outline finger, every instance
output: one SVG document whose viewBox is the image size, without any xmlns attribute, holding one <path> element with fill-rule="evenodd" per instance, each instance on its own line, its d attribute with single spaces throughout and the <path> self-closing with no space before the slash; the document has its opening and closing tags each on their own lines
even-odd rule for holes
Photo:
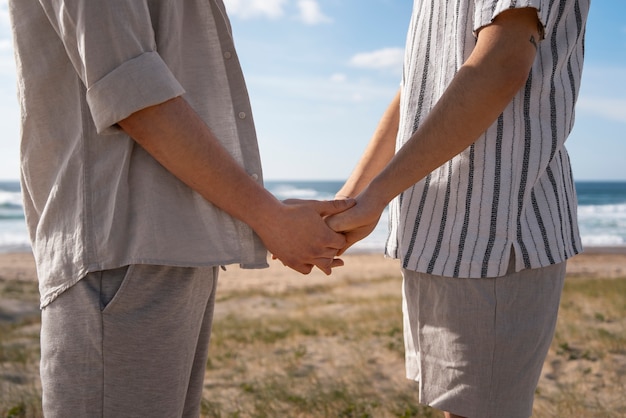
<svg viewBox="0 0 626 418">
<path fill-rule="evenodd" d="M 346 241 L 344 236 L 342 235 L 342 241 L 340 245 L 330 245 L 322 249 L 317 253 L 312 255 L 315 260 L 320 260 L 324 259 L 329 260 L 333 259 L 342 248 L 346 245 Z"/>
<path fill-rule="evenodd" d="M 342 220 L 346 217 L 340 213 L 339 214 L 331 216 L 325 218 L 325 220 L 328 226 L 333 230 L 337 232 L 345 231 L 349 229 Z"/>
<path fill-rule="evenodd" d="M 338 251 L 336 255 L 338 257 L 344 254 L 348 248 L 349 249 L 355 242 L 356 241 L 348 241 L 344 247 L 339 250 Z"/>
<path fill-rule="evenodd" d="M 280 261 L 285 267 L 288 267 L 302 274 L 306 275 L 310 273 L 315 266 L 314 264 L 300 263 L 293 261 L 287 261 L 279 258 L 273 255 L 272 259 Z M 335 249 L 333 254 L 336 253 Z"/>
<path fill-rule="evenodd" d="M 344 266 L 344 262 L 342 259 L 335 257 L 329 258 L 317 258 L 315 262 L 316 267 L 317 267 L 323 272 L 327 275 L 332 275 L 332 269 L 338 267 Z"/>
<path fill-rule="evenodd" d="M 332 257 L 325 258 L 319 257 L 321 258 L 315 258 L 314 261 L 313 261 L 316 267 L 327 275 L 330 275 L 332 272 L 332 266 L 334 255 L 336 252 L 335 250 Z"/>
<path fill-rule="evenodd" d="M 331 264 L 326 267 L 322 267 L 324 266 L 317 265 L 318 269 L 319 269 L 327 275 L 331 275 L 332 273 L 332 269 L 337 267 L 341 267 L 344 266 L 344 262 L 342 259 L 338 258 L 333 258 L 330 263 Z"/>
<path fill-rule="evenodd" d="M 336 255 L 337 251 L 344 247 L 346 244 L 346 236 L 342 233 L 335 232 L 329 229 L 327 234 L 322 237 L 320 237 L 313 242 L 311 242 L 308 248 L 306 254 L 313 258 L 332 258 Z"/>
<path fill-rule="evenodd" d="M 313 264 L 300 264 L 298 265 L 290 265 L 289 267 L 298 272 L 304 275 L 308 275 L 312 270 L 314 266 Z"/>
<path fill-rule="evenodd" d="M 316 267 L 320 270 L 326 275 L 328 276 L 332 274 L 332 268 L 329 266 L 323 266 L 317 265 Z"/>
<path fill-rule="evenodd" d="M 282 203 L 284 204 L 291 205 L 308 204 L 314 201 L 306 199 L 304 199 L 288 198 L 290 199 L 288 199 L 282 200 Z"/>
<path fill-rule="evenodd" d="M 359 221 L 358 214 L 354 212 L 357 209 L 352 209 L 354 210 L 347 211 L 330 216 L 324 219 L 329 228 L 336 232 L 342 233 L 346 233 L 355 229 L 361 226 L 358 222 Z"/>
<path fill-rule="evenodd" d="M 341 200 L 319 201 L 311 201 L 310 203 L 313 208 L 320 216 L 324 217 L 340 213 L 352 207 L 356 204 L 356 199 L 339 199 Z"/>
<path fill-rule="evenodd" d="M 331 268 L 340 267 L 344 266 L 345 264 L 343 260 L 343 259 L 338 258 L 334 258 L 331 265 Z"/>
</svg>

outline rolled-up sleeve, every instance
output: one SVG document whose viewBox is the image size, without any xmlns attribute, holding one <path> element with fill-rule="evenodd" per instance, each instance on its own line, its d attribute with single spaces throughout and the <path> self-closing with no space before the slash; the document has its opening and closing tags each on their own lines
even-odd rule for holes
<svg viewBox="0 0 626 418">
<path fill-rule="evenodd" d="M 478 33 L 479 29 L 492 23 L 495 18 L 501 13 L 507 10 L 515 8 L 533 8 L 537 9 L 538 17 L 540 22 L 545 29 L 547 22 L 548 7 L 544 6 L 545 0 L 483 0 L 475 2 L 474 22 L 473 27 L 474 33 Z"/>
<path fill-rule="evenodd" d="M 151 15 L 145 0 L 111 0 L 94 2 L 90 0 L 40 0 L 48 18 L 63 43 L 69 59 L 86 88 L 88 106 L 98 133 L 104 134 L 118 131 L 116 123 L 141 109 L 158 104 L 183 94 L 184 90 L 157 51 Z"/>
<path fill-rule="evenodd" d="M 89 87 L 87 91 L 87 99 L 98 133 L 105 133 L 117 130 L 115 124 L 140 109 L 161 103 L 183 94 L 184 90 L 163 61 L 156 52 L 147 52 L 137 57 L 125 62 Z"/>
</svg>

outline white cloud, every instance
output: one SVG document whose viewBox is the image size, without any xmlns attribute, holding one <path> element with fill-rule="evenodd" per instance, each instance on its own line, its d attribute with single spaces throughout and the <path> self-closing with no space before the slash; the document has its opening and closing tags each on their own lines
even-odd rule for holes
<svg viewBox="0 0 626 418">
<path fill-rule="evenodd" d="M 385 48 L 379 50 L 356 54 L 351 58 L 350 63 L 354 67 L 374 69 L 399 71 L 402 65 L 404 56 L 404 50 L 401 48 Z"/>
<path fill-rule="evenodd" d="M 322 23 L 327 23 L 332 21 L 330 18 L 323 14 L 317 1 L 315 0 L 298 0 L 297 6 L 299 10 L 299 19 L 306 24 L 310 25 L 314 25 Z"/>
<path fill-rule="evenodd" d="M 577 110 L 580 112 L 584 112 L 605 119 L 619 122 L 626 123 L 626 98 L 585 97 L 580 97 L 577 103 Z"/>
<path fill-rule="evenodd" d="M 335 83 L 342 83 L 346 81 L 347 80 L 347 76 L 345 74 L 341 73 L 336 73 L 332 75 L 331 74 L 330 80 Z"/>
<path fill-rule="evenodd" d="M 293 17 L 302 22 L 308 25 L 314 25 L 331 22 L 333 20 L 322 12 L 319 4 L 317 0 L 297 0 L 295 3 L 291 0 L 224 0 L 227 11 L 230 16 L 235 16 L 244 19 L 261 18 L 278 19 L 286 16 L 290 5 L 297 7 L 297 13 Z M 0 0 L 1 2 L 7 0 Z"/>
<path fill-rule="evenodd" d="M 279 18 L 284 15 L 284 7 L 288 0 L 225 0 L 224 3 L 230 16 L 237 16 L 243 19 L 246 19 L 260 17 L 265 17 L 273 19 Z"/>
</svg>

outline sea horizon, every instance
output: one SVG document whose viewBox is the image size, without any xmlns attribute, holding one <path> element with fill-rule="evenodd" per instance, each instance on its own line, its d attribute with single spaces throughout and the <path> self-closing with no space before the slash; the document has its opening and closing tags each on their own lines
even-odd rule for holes
<svg viewBox="0 0 626 418">
<path fill-rule="evenodd" d="M 578 218 L 584 249 L 593 252 L 599 251 L 622 252 L 626 251 L 626 180 L 575 180 L 578 199 Z M 31 252 L 30 244 L 25 223 L 19 181 L 15 180 L 0 180 L 0 253 L 21 252 Z M 316 180 L 308 179 L 294 180 L 266 179 L 265 184 L 266 188 L 281 200 L 293 198 L 300 199 L 332 200 L 346 180 Z M 352 247 L 348 252 L 355 253 L 383 253 L 388 234 L 388 215 L 386 209 L 378 225 L 370 235 Z"/>
</svg>

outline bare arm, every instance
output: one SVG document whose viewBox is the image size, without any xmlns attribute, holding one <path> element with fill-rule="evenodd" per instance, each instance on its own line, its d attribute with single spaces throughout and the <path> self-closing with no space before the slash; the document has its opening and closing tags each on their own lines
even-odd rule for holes
<svg viewBox="0 0 626 418">
<path fill-rule="evenodd" d="M 141 110 L 119 122 L 120 126 L 160 163 L 173 174 L 212 203 L 251 226 L 255 230 L 269 250 L 286 265 L 302 273 L 309 273 L 315 264 L 329 275 L 333 266 L 341 265 L 340 260 L 334 260 L 337 250 L 345 244 L 345 238 L 329 229 L 320 216 L 335 213 L 350 206 L 351 202 L 317 202 L 304 205 L 287 205 L 280 202 L 248 175 L 220 144 L 208 127 L 183 98 L 179 97 L 164 103 Z"/>
<path fill-rule="evenodd" d="M 348 231 L 348 246 L 370 233 L 385 207 L 394 197 L 418 181 L 472 144 L 495 120 L 525 83 L 536 54 L 536 43 L 540 37 L 537 14 L 534 8 L 507 10 L 498 16 L 492 24 L 483 28 L 479 33 L 476 47 L 429 115 L 410 139 L 357 197 L 357 205 L 350 210 L 329 219 L 329 224 L 334 230 Z"/>
<path fill-rule="evenodd" d="M 372 180 L 387 165 L 394 155 L 395 149 L 395 140 L 398 132 L 399 120 L 399 113 L 400 92 L 398 91 L 383 115 L 370 141 L 357 165 L 346 182 L 337 194 L 337 197 L 356 197 Z"/>
</svg>

